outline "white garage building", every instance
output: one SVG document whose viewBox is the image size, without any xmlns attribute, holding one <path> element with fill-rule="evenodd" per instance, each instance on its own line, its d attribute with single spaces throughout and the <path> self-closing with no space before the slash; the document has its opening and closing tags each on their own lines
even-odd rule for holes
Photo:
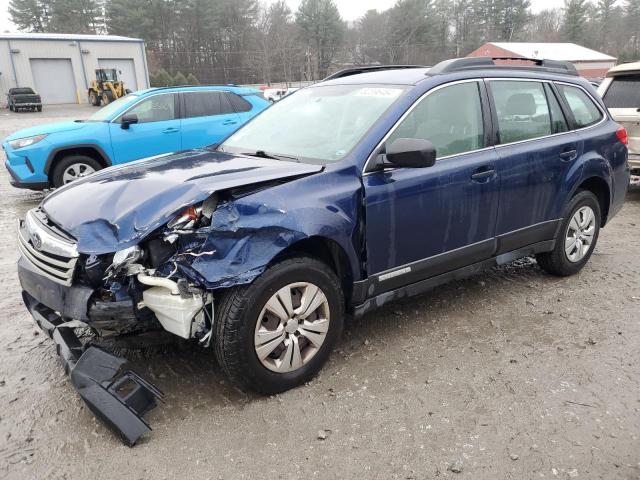
<svg viewBox="0 0 640 480">
<path fill-rule="evenodd" d="M 87 89 L 95 75 L 95 68 L 116 68 L 125 83 L 125 87 L 134 91 L 150 87 L 149 83 L 144 41 L 140 39 L 107 35 L 88 35 L 28 33 L 0 34 L 0 104 L 4 104 L 8 90 L 14 87 L 32 87 L 41 95 L 43 104 L 87 103 Z"/>
</svg>

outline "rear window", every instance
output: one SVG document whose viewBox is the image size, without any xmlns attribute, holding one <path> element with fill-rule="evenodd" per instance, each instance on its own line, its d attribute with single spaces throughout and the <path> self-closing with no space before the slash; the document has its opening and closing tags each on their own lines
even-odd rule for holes
<svg viewBox="0 0 640 480">
<path fill-rule="evenodd" d="M 226 95 L 231 104 L 235 111 L 239 113 L 246 112 L 251 110 L 251 104 L 246 100 L 236 94 L 231 92 L 227 92 Z"/>
<path fill-rule="evenodd" d="M 619 77 L 614 77 L 609 87 L 605 93 L 603 99 L 607 108 L 640 108 L 640 76 L 621 76 Z"/>
<path fill-rule="evenodd" d="M 602 113 L 591 98 L 580 88 L 561 84 L 557 85 L 573 114 L 577 128 L 582 128 L 590 126 L 598 122 L 602 119 Z"/>
<path fill-rule="evenodd" d="M 34 91 L 30 88 L 12 88 L 14 89 L 10 89 L 10 94 L 17 94 L 15 95 L 24 94 L 34 94 Z"/>
</svg>

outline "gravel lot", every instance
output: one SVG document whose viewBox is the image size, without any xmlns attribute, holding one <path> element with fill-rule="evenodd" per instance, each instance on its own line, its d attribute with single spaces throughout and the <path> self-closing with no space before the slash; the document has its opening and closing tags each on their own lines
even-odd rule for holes
<svg viewBox="0 0 640 480">
<path fill-rule="evenodd" d="M 22 304 L 15 267 L 18 256 L 15 237 L 15 221 L 44 196 L 11 188 L 4 168 L 0 173 L 0 287 L 5 295 L 0 300 L 0 477 L 15 479 L 127 478 L 132 479 L 237 479 L 288 478 L 429 479 L 438 477 L 484 479 L 582 478 L 589 479 L 640 479 L 640 229 L 640 189 L 632 189 L 623 210 L 602 233 L 592 260 L 579 275 L 561 280 L 544 274 L 532 260 L 525 260 L 384 308 L 348 325 L 343 340 L 320 376 L 306 386 L 271 398 L 247 395 L 230 387 L 224 380 L 210 351 L 172 349 L 135 360 L 136 370 L 166 392 L 166 402 L 147 416 L 154 430 L 133 449 L 125 447 L 84 406 L 61 369 L 51 341 L 39 332 Z M 94 110 L 87 107 L 45 107 L 43 114 L 0 111 L 0 139 L 18 128 L 70 118 L 84 118 Z"/>
</svg>

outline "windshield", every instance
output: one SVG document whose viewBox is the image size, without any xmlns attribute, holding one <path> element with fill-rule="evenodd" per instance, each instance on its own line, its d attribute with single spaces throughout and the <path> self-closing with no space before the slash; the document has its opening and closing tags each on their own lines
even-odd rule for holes
<svg viewBox="0 0 640 480">
<path fill-rule="evenodd" d="M 303 162 L 314 163 L 336 162 L 344 158 L 360 140 L 368 130 L 403 92 L 406 88 L 395 86 L 340 85 L 310 87 L 303 89 L 283 98 L 234 134 L 219 146 L 219 150 L 236 153 L 254 154 L 258 152 L 274 156 L 291 157 Z"/>
<path fill-rule="evenodd" d="M 111 120 L 112 116 L 117 112 L 124 108 L 128 107 L 138 100 L 138 95 L 133 94 L 129 94 L 124 96 L 105 106 L 93 114 L 87 121 L 94 121 L 94 122 Z"/>
</svg>

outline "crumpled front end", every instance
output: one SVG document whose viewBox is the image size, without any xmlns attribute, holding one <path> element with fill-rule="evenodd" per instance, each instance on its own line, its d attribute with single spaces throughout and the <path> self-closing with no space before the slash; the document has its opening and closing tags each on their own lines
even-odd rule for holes
<svg viewBox="0 0 640 480">
<path fill-rule="evenodd" d="M 18 243 L 22 256 L 18 263 L 18 273 L 23 292 L 23 301 L 36 322 L 55 342 L 57 351 L 74 387 L 93 413 L 100 418 L 129 445 L 133 446 L 141 436 L 151 430 L 143 416 L 156 406 L 162 395 L 159 390 L 126 367 L 126 359 L 112 355 L 103 350 L 82 341 L 76 332 L 78 326 L 89 326 L 93 328 L 140 329 L 145 323 L 138 318 L 132 300 L 106 302 L 101 298 L 99 289 L 93 288 L 89 282 L 74 284 L 74 279 L 80 276 L 78 262 L 87 263 L 76 250 L 73 241 L 61 232 L 48 228 L 34 210 L 30 211 L 25 220 L 19 224 Z"/>
</svg>

